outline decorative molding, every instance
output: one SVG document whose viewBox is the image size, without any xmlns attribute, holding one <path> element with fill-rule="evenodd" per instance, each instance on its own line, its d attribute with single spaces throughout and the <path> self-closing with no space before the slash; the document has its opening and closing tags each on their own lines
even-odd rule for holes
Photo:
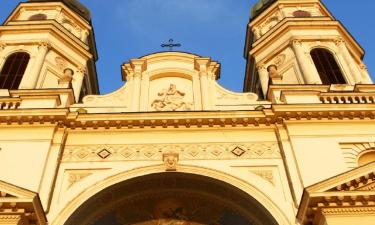
<svg viewBox="0 0 375 225">
<path fill-rule="evenodd" d="M 298 39 L 294 39 L 290 41 L 290 45 L 295 46 L 302 46 L 302 40 Z"/>
<path fill-rule="evenodd" d="M 356 215 L 371 214 L 375 214 L 375 207 L 339 207 L 337 208 L 323 208 L 321 209 L 321 213 L 324 215 Z"/>
<path fill-rule="evenodd" d="M 2 42 L 0 42 L 0 50 L 4 50 L 7 45 L 6 43 Z"/>
<path fill-rule="evenodd" d="M 83 75 L 87 73 L 86 67 L 82 65 L 81 65 L 77 67 L 77 73 L 79 74 L 83 74 Z"/>
<path fill-rule="evenodd" d="M 351 191 L 370 191 L 375 189 L 375 172 L 371 172 L 361 176 L 354 178 L 351 180 L 343 183 L 335 187 L 328 190 L 328 191 L 332 192 L 336 192 L 338 191 L 342 192 Z"/>
<path fill-rule="evenodd" d="M 273 185 L 275 185 L 274 180 L 274 175 L 272 170 L 257 170 L 255 171 L 250 171 L 253 173 L 267 181 Z"/>
<path fill-rule="evenodd" d="M 68 65 L 68 62 L 63 58 L 59 56 L 58 55 L 55 59 L 55 62 L 56 66 L 61 72 L 65 70 L 63 69 L 66 69 Z"/>
<path fill-rule="evenodd" d="M 104 146 L 98 145 L 88 145 L 66 146 L 62 160 L 64 162 L 71 162 L 88 161 L 92 162 L 109 161 L 136 161 L 140 160 L 153 161 L 157 161 L 163 158 L 164 154 L 173 153 L 178 154 L 180 160 L 214 159 L 277 159 L 281 157 L 277 143 L 273 142 L 264 142 L 260 143 L 215 143 L 185 144 L 164 144 L 116 145 L 108 145 Z M 105 157 L 103 157 L 104 153 L 103 154 L 104 148 L 106 152 Z M 240 149 L 244 152 L 239 153 L 238 149 Z"/>
<path fill-rule="evenodd" d="M 357 162 L 359 155 L 360 155 L 364 152 L 373 149 L 375 149 L 375 142 L 364 142 L 360 143 L 340 143 L 340 147 L 341 147 L 344 158 L 345 161 L 349 169 L 350 168 L 354 168 L 358 167 L 358 162 Z"/>
<path fill-rule="evenodd" d="M 42 41 L 38 43 L 38 47 L 41 48 L 47 49 L 48 50 L 52 48 L 52 47 L 49 41 Z"/>
<path fill-rule="evenodd" d="M 4 191 L 0 191 L 0 197 L 3 198 L 8 197 L 15 198 L 16 196 L 10 194 Z"/>
<path fill-rule="evenodd" d="M 286 54 L 280 54 L 278 55 L 274 58 L 273 63 L 278 67 L 282 66 L 285 62 L 286 58 Z"/>
<path fill-rule="evenodd" d="M 333 40 L 336 46 L 340 46 L 341 45 L 346 44 L 345 40 L 341 37 L 338 37 L 334 39 Z"/>
<path fill-rule="evenodd" d="M 85 178 L 93 174 L 92 172 L 70 172 L 68 178 L 68 189 L 71 188 L 71 187 Z"/>
<path fill-rule="evenodd" d="M 22 218 L 22 215 L 12 215 L 12 213 L 8 214 L 0 214 L 0 224 L 6 224 L 4 225 L 11 224 L 22 225 L 26 225 L 26 224 Z"/>
</svg>

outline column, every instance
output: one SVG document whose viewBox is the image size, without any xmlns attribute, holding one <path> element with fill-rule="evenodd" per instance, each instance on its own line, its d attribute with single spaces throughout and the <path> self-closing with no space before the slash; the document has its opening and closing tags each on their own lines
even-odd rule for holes
<svg viewBox="0 0 375 225">
<path fill-rule="evenodd" d="M 292 43 L 292 47 L 297 59 L 297 61 L 301 69 L 305 80 L 307 84 L 317 84 L 321 83 L 320 79 L 317 73 L 315 74 L 311 68 L 310 68 L 309 64 L 311 64 L 311 63 L 305 55 L 305 51 L 300 40 L 293 40 Z"/>
<path fill-rule="evenodd" d="M 337 38 L 335 41 L 336 45 L 339 47 L 340 55 L 341 53 L 346 63 L 349 67 L 351 74 L 351 75 L 354 79 L 355 83 L 362 83 L 362 79 L 361 74 L 353 58 L 350 54 L 346 45 L 345 41 L 341 38 Z"/>
<path fill-rule="evenodd" d="M 39 44 L 37 56 L 36 57 L 31 71 L 30 71 L 28 83 L 22 88 L 25 89 L 32 89 L 36 88 L 37 82 L 40 75 L 41 70 L 45 61 L 46 56 L 48 52 L 51 47 L 49 43 L 47 42 L 43 42 Z"/>
<path fill-rule="evenodd" d="M 208 73 L 207 69 L 210 62 L 210 59 L 208 58 L 199 58 L 195 60 L 195 69 L 199 71 L 200 86 L 202 103 L 202 110 L 209 110 L 209 97 L 208 78 Z"/>
<path fill-rule="evenodd" d="M 257 66 L 258 74 L 261 85 L 264 98 L 267 99 L 268 86 L 269 82 L 268 72 L 264 64 L 261 64 Z"/>
<path fill-rule="evenodd" d="M 5 43 L 0 43 L 0 72 L 1 72 L 3 65 L 5 62 L 5 57 L 3 51 L 5 49 L 6 45 Z"/>
<path fill-rule="evenodd" d="M 136 72 L 134 73 L 133 82 L 133 90 L 132 107 L 132 111 L 139 111 L 140 107 L 140 103 L 141 87 L 141 74 L 140 72 Z"/>
<path fill-rule="evenodd" d="M 79 66 L 75 74 L 73 76 L 73 80 L 72 84 L 74 95 L 76 102 L 80 101 L 79 100 L 80 95 L 85 75 L 85 68 L 83 66 Z"/>
<path fill-rule="evenodd" d="M 133 70 L 134 74 L 133 75 L 133 91 L 131 104 L 131 111 L 136 112 L 136 111 L 140 111 L 140 107 L 141 87 L 141 83 L 142 73 L 145 69 L 146 64 L 144 59 L 134 59 L 132 60 L 131 61 L 131 66 Z"/>
</svg>

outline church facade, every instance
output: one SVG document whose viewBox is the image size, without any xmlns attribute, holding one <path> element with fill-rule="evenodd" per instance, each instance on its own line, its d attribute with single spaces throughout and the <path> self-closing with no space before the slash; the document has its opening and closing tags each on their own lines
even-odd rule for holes
<svg viewBox="0 0 375 225">
<path fill-rule="evenodd" d="M 247 63 L 243 93 L 235 93 L 220 86 L 217 81 L 220 77 L 220 63 L 211 58 L 183 52 L 160 52 L 134 59 L 122 65 L 122 77 L 126 85 L 111 93 L 100 96 L 95 65 L 97 55 L 89 10 L 75 0 L 29 0 L 18 5 L 0 28 L 0 224 L 11 225 L 220 225 L 375 225 L 375 87 L 362 60 L 365 52 L 341 23 L 337 21 L 320 0 L 260 0 L 253 8 L 247 31 L 244 55 Z"/>
</svg>

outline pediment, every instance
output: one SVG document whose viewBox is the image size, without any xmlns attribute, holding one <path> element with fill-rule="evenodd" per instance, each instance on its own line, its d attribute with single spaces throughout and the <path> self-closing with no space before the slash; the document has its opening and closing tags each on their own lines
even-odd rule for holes
<svg viewBox="0 0 375 225">
<path fill-rule="evenodd" d="M 111 93 L 104 95 L 90 95 L 83 98 L 83 104 L 77 104 L 72 107 L 73 109 L 85 109 L 88 113 L 123 112 L 191 111 L 232 110 L 253 110 L 260 105 L 270 104 L 270 102 L 264 101 L 258 101 L 258 96 L 254 93 L 234 93 L 220 86 L 217 82 L 220 76 L 220 63 L 216 62 L 209 58 L 187 53 L 177 52 L 163 52 L 149 55 L 136 59 L 122 65 L 122 75 L 125 85 L 119 89 Z"/>
<path fill-rule="evenodd" d="M 1 222 L 1 218 L 10 218 L 20 224 L 30 224 L 43 225 L 47 224 L 47 220 L 42 206 L 39 197 L 37 193 L 28 190 L 8 183 L 0 180 L 0 224 Z"/>
<path fill-rule="evenodd" d="M 311 186 L 306 189 L 308 193 L 322 193 L 327 192 L 350 191 L 364 191 L 375 190 L 375 162 L 359 167 L 347 172 L 331 178 Z"/>
<path fill-rule="evenodd" d="M 6 198 L 25 199 L 33 199 L 37 194 L 33 192 L 14 185 L 7 183 L 3 181 L 0 181 L 0 198 L 2 199 Z"/>
<path fill-rule="evenodd" d="M 302 224 L 309 224 L 313 221 L 318 221 L 321 217 L 323 211 L 339 214 L 342 213 L 354 213 L 361 212 L 360 208 L 366 211 L 373 213 L 375 209 L 374 205 L 375 199 L 375 162 L 373 162 L 344 173 L 321 182 L 311 186 L 305 189 L 301 201 L 298 211 L 297 216 L 301 223 Z"/>
</svg>

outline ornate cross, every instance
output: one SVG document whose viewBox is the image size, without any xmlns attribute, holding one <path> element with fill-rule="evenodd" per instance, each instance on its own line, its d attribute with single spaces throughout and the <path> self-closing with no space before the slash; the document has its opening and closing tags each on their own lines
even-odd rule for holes
<svg viewBox="0 0 375 225">
<path fill-rule="evenodd" d="M 175 44 L 173 39 L 169 39 L 168 43 L 161 44 L 161 47 L 166 48 L 168 47 L 169 49 L 169 51 L 173 51 L 173 48 L 176 47 L 181 47 L 181 44 L 177 43 Z"/>
</svg>

